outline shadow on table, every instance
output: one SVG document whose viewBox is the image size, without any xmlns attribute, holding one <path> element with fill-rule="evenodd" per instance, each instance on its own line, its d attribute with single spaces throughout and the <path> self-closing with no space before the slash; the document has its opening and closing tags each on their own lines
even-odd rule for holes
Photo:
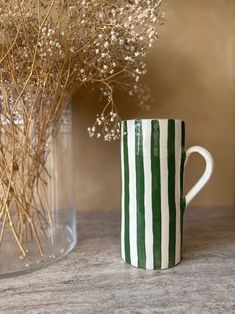
<svg viewBox="0 0 235 314">
<path fill-rule="evenodd" d="M 109 211 L 104 211 L 90 212 L 82 213 L 78 214 L 78 242 L 94 238 L 119 237 L 120 235 L 120 212 L 117 210 L 113 210 Z"/>
<path fill-rule="evenodd" d="M 194 260 L 206 256 L 218 256 L 226 254 L 235 254 L 234 240 L 235 236 L 235 209 L 229 208 L 220 209 L 216 208 L 199 209 L 194 208 L 186 210 L 184 221 L 183 252 L 184 260 Z M 103 211 L 82 213 L 78 214 L 78 244 L 81 245 L 92 239 L 113 238 L 113 242 L 116 244 L 120 237 L 120 212 L 112 210 L 110 211 Z"/>
<path fill-rule="evenodd" d="M 235 236 L 235 208 L 221 208 L 199 209 L 193 208 L 186 211 L 184 222 L 184 235 L 183 248 L 184 260 L 188 259 L 197 258 L 201 256 L 207 255 L 208 256 L 212 255 L 217 256 L 227 254 L 235 255 L 235 248 L 233 244 Z M 227 249 L 231 246 L 231 249 Z"/>
</svg>

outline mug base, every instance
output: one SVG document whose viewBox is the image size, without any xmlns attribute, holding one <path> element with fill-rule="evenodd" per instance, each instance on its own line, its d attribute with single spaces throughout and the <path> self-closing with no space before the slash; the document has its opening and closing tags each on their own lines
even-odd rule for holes
<svg viewBox="0 0 235 314">
<path fill-rule="evenodd" d="M 162 267 L 151 268 L 147 268 L 145 267 L 139 266 L 129 263 L 125 260 L 122 258 L 123 261 L 128 265 L 135 268 L 139 269 L 143 269 L 148 271 L 152 271 L 157 270 L 155 271 L 159 270 L 157 271 L 166 270 L 172 268 L 178 265 L 182 262 L 182 259 L 177 263 L 175 265 L 171 265 L 167 267 L 162 268 Z"/>
</svg>

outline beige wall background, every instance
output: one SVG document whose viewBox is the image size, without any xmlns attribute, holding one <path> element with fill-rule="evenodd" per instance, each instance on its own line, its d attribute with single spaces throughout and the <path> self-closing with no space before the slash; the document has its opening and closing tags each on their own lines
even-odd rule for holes
<svg viewBox="0 0 235 314">
<path fill-rule="evenodd" d="M 164 7 L 166 14 L 166 25 L 160 29 L 160 39 L 148 56 L 148 73 L 143 82 L 150 88 L 154 102 L 149 112 L 142 111 L 132 102 L 127 101 L 126 97 L 122 96 L 116 101 L 119 108 L 119 113 L 123 119 L 140 117 L 145 118 L 179 118 L 185 120 L 187 124 L 187 146 L 200 145 L 211 151 L 215 160 L 215 172 L 210 182 L 193 202 L 191 206 L 233 206 L 235 202 L 235 40 L 235 0 L 165 0 Z M 102 107 L 95 93 L 90 91 L 75 96 L 73 105 L 76 188 L 76 199 L 78 210 L 120 209 L 120 170 L 119 143 L 105 143 L 100 140 L 89 139 L 86 131 L 87 127 L 93 123 L 96 114 Z M 187 167 L 185 191 L 194 184 L 204 170 L 204 161 L 197 155 L 192 157 Z"/>
</svg>

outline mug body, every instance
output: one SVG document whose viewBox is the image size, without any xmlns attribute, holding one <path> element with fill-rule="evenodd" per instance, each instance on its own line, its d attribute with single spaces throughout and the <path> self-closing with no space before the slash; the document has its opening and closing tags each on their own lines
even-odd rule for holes
<svg viewBox="0 0 235 314">
<path fill-rule="evenodd" d="M 144 119 L 142 120 L 132 120 L 122 121 L 121 132 L 121 157 L 122 179 L 122 207 L 121 230 L 121 253 L 122 257 L 127 263 L 137 267 L 148 269 L 166 269 L 179 263 L 181 259 L 183 220 L 183 216 L 185 205 L 183 194 L 183 185 L 185 154 L 185 122 L 178 120 L 154 120 Z"/>
</svg>

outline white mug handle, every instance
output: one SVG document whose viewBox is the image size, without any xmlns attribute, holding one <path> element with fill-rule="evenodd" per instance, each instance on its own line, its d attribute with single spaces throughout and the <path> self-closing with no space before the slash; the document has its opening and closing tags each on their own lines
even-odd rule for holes
<svg viewBox="0 0 235 314">
<path fill-rule="evenodd" d="M 185 166 L 189 158 L 192 153 L 198 153 L 205 159 L 206 163 L 206 168 L 204 173 L 197 183 L 194 186 L 188 193 L 185 198 L 186 206 L 187 207 L 188 205 L 192 200 L 202 189 L 207 183 L 209 180 L 213 172 L 214 168 L 214 161 L 212 156 L 207 150 L 202 147 L 198 146 L 194 146 L 194 147 L 189 148 L 186 153 L 186 157 L 185 164 Z"/>
</svg>

